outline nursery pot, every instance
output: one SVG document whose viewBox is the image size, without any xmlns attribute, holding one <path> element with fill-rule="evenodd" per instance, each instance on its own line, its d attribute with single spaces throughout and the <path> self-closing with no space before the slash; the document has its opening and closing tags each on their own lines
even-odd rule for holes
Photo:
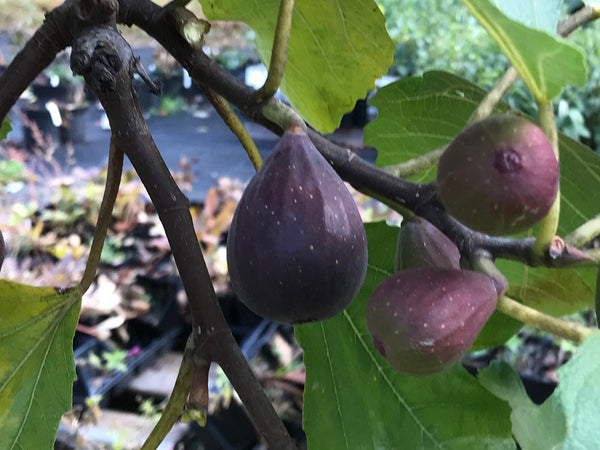
<svg viewBox="0 0 600 450">
<path fill-rule="evenodd" d="M 60 127 L 60 139 L 61 143 L 71 142 L 74 143 L 81 143 L 86 141 L 86 131 L 89 106 L 88 104 L 76 105 L 66 105 L 60 108 L 62 119 L 62 124 Z"/>
<path fill-rule="evenodd" d="M 27 121 L 23 123 L 23 133 L 24 145 L 26 149 L 33 149 L 37 144 L 41 145 L 45 142 L 57 142 L 58 136 L 58 129 L 53 124 L 49 111 L 43 106 L 34 104 L 24 109 L 24 113 L 27 119 Z M 44 142 L 39 142 L 39 138 L 43 139 Z"/>
<path fill-rule="evenodd" d="M 33 93 L 37 100 L 37 103 L 42 104 L 42 105 L 49 101 L 53 101 L 64 102 L 70 101 L 70 97 L 72 89 L 70 89 L 67 83 L 62 83 L 55 86 L 48 84 L 33 84 L 31 88 Z"/>
</svg>

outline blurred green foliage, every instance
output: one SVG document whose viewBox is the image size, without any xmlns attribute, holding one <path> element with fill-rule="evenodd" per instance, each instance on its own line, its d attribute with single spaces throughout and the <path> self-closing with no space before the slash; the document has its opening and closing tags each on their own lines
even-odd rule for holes
<svg viewBox="0 0 600 450">
<path fill-rule="evenodd" d="M 431 70 L 444 70 L 462 77 L 488 90 L 510 65 L 498 46 L 458 0 L 378 0 L 379 4 L 385 15 L 388 32 L 397 45 L 394 62 L 389 74 L 402 77 L 416 75 Z M 587 56 L 590 69 L 586 86 L 582 89 L 570 87 L 554 102 L 557 113 L 557 124 L 561 132 L 599 151 L 600 129 L 600 45 L 597 40 L 600 33 L 600 24 L 596 21 L 574 32 L 567 41 L 583 50 Z M 519 81 L 505 99 L 511 106 L 533 116 L 537 116 L 537 108 L 534 100 L 523 83 Z M 565 10 L 572 11 L 581 3 L 577 0 L 567 0 Z"/>
</svg>

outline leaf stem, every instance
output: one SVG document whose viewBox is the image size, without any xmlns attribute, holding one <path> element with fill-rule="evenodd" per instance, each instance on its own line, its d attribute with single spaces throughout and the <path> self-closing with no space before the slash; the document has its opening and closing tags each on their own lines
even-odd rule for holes
<svg viewBox="0 0 600 450">
<path fill-rule="evenodd" d="M 600 248 L 590 249 L 585 251 L 586 254 L 591 257 L 595 260 L 597 264 L 600 264 Z"/>
<path fill-rule="evenodd" d="M 543 330 L 563 338 L 582 343 L 588 336 L 592 334 L 595 330 L 576 323 L 567 322 L 561 319 L 550 316 L 530 307 L 522 304 L 508 297 L 503 295 L 498 300 L 496 309 L 506 315 L 520 321 L 529 326 Z"/>
<path fill-rule="evenodd" d="M 141 448 L 141 450 L 153 450 L 157 448 L 164 439 L 175 423 L 183 410 L 187 398 L 190 391 L 193 353 L 195 346 L 193 336 L 191 334 L 187 341 L 179 371 L 174 387 L 168 402 L 159 420 Z"/>
<path fill-rule="evenodd" d="M 384 167 L 387 172 L 397 177 L 408 178 L 411 176 L 433 167 L 439 160 L 447 146 L 443 146 L 407 161 L 397 164 Z"/>
<path fill-rule="evenodd" d="M 577 247 L 582 247 L 586 243 L 599 236 L 600 236 L 600 214 L 586 222 L 567 235 L 564 239 L 565 243 Z"/>
<path fill-rule="evenodd" d="M 221 96 L 211 89 L 205 89 L 205 94 L 212 105 L 230 129 L 236 136 L 246 151 L 255 169 L 258 170 L 262 164 L 262 158 L 255 143 L 245 127 L 229 103 Z"/>
<path fill-rule="evenodd" d="M 541 256 L 549 248 L 552 241 L 557 232 L 560 212 L 560 185 L 558 192 L 551 208 L 547 216 L 543 219 L 534 244 L 534 252 Z M 540 126 L 550 141 L 557 160 L 559 160 L 559 155 L 558 134 L 554 114 L 553 106 L 550 100 L 538 100 L 538 106 L 540 114 Z"/>
<path fill-rule="evenodd" d="M 275 94 L 281 83 L 284 74 L 287 57 L 289 40 L 291 31 L 294 6 L 295 0 L 281 0 L 275 33 L 268 75 L 264 85 L 256 92 L 256 98 L 259 103 Z"/>
<path fill-rule="evenodd" d="M 82 294 L 86 292 L 93 281 L 101 258 L 102 250 L 110 222 L 114 205 L 118 194 L 123 164 L 124 155 L 113 139 L 111 139 L 106 182 L 105 188 L 90 252 L 82 278 L 79 284 L 79 288 Z"/>
</svg>

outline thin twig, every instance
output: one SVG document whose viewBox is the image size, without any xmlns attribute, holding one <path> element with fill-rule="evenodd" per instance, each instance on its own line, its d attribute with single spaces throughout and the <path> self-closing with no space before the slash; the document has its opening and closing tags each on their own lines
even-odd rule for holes
<svg viewBox="0 0 600 450">
<path fill-rule="evenodd" d="M 565 243 L 577 247 L 582 247 L 586 243 L 599 236 L 600 236 L 600 214 L 599 214 L 578 227 L 566 236 L 564 238 Z"/>
<path fill-rule="evenodd" d="M 256 98 L 258 103 L 274 95 L 277 91 L 283 78 L 287 59 L 288 47 L 292 24 L 292 20 L 295 0 L 281 0 L 270 61 L 267 79 L 264 84 L 256 93 Z"/>
<path fill-rule="evenodd" d="M 441 147 L 401 163 L 384 167 L 385 171 L 399 178 L 408 178 L 416 174 L 435 166 L 444 152 L 447 146 Z"/>
<path fill-rule="evenodd" d="M 496 107 L 504 96 L 519 79 L 519 75 L 516 69 L 512 65 L 494 85 L 479 104 L 466 123 L 471 124 L 481 120 L 491 115 Z"/>
<path fill-rule="evenodd" d="M 119 189 L 123 165 L 124 154 L 117 146 L 113 138 L 111 139 L 107 172 L 105 189 L 100 207 L 98 218 L 90 251 L 83 276 L 79 284 L 82 294 L 85 293 L 93 281 L 101 258 L 102 250 L 112 216 L 112 212 L 115 204 Z"/>
<path fill-rule="evenodd" d="M 183 411 L 190 390 L 191 380 L 192 363 L 194 348 L 194 342 L 193 335 L 190 335 L 185 348 L 182 361 L 175 384 L 168 402 L 164 409 L 158 422 L 153 429 L 141 448 L 141 450 L 155 450 L 165 438 Z"/>
<path fill-rule="evenodd" d="M 247 154 L 255 169 L 258 170 L 262 164 L 262 158 L 255 143 L 244 125 L 228 102 L 221 96 L 211 89 L 205 89 L 205 94 L 209 101 L 230 129 L 236 136 L 246 151 Z"/>
<path fill-rule="evenodd" d="M 597 6 L 586 5 L 574 13 L 559 22 L 557 26 L 557 33 L 564 38 L 583 25 L 600 17 L 600 8 Z"/>
</svg>

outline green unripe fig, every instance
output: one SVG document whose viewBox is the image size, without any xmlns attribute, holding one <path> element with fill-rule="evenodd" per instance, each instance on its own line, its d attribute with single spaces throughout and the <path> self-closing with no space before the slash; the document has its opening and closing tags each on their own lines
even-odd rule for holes
<svg viewBox="0 0 600 450">
<path fill-rule="evenodd" d="M 288 323 L 299 323 L 323 320 L 337 314 L 349 305 L 360 289 L 366 273 L 367 261 L 367 246 L 365 230 L 354 200 L 341 179 L 318 151 L 308 136 L 298 127 L 284 135 L 246 188 L 234 215 L 227 242 L 227 259 L 232 287 L 242 302 L 258 315 L 277 322 Z"/>
<path fill-rule="evenodd" d="M 434 374 L 444 370 L 456 362 L 471 346 L 496 307 L 498 292 L 494 281 L 486 275 L 470 271 L 428 267 L 402 271 L 384 280 L 374 291 L 368 301 L 366 312 L 366 324 L 376 348 L 397 370 L 410 375 L 423 376 Z"/>
<path fill-rule="evenodd" d="M 451 240 L 428 221 L 418 216 L 413 216 L 403 222 L 398 235 L 395 265 L 395 271 L 403 270 L 422 267 L 439 267 L 451 269 L 460 269 L 460 253 L 457 247 Z"/>
<path fill-rule="evenodd" d="M 492 235 L 506 235 L 525 231 L 545 217 L 552 205 L 558 192 L 559 176 L 559 166 L 550 142 L 542 130 L 527 119 L 510 115 L 496 115 L 473 124 L 460 133 L 449 145 L 440 160 L 437 177 L 438 191 L 442 203 L 448 212 L 461 222 L 475 230 Z"/>
</svg>

